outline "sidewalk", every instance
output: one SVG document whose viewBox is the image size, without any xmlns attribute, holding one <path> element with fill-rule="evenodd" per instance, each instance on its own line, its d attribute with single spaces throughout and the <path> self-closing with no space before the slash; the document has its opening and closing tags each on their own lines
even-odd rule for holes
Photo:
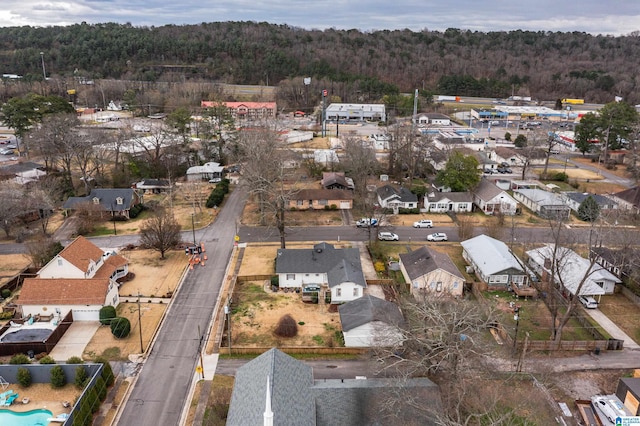
<svg viewBox="0 0 640 426">
<path fill-rule="evenodd" d="M 640 345 L 639 345 L 629 336 L 599 310 L 597 309 L 584 309 L 585 312 L 590 316 L 615 339 L 622 340 L 624 341 L 624 348 L 627 349 L 634 349 L 632 350 L 640 349 Z"/>
</svg>

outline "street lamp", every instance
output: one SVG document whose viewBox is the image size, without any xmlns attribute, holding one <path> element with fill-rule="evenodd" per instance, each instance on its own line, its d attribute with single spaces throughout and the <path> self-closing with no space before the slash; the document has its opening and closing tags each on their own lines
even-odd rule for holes
<svg viewBox="0 0 640 426">
<path fill-rule="evenodd" d="M 43 77 L 45 81 L 47 80 L 46 73 L 44 58 L 44 53 L 42 52 L 40 52 L 42 68 L 43 73 Z"/>
</svg>

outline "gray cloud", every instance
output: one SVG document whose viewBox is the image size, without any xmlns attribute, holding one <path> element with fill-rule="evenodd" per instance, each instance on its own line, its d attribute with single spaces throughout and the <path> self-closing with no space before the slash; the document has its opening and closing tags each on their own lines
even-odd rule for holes
<svg viewBox="0 0 640 426">
<path fill-rule="evenodd" d="M 74 23 L 127 22 L 137 26 L 161 26 L 167 24 L 197 24 L 203 22 L 234 21 L 254 21 L 288 25 L 308 29 L 359 29 L 365 31 L 385 29 L 438 30 L 457 28 L 478 31 L 506 31 L 519 29 L 538 31 L 577 31 L 599 34 L 621 35 L 640 30 L 640 2 L 633 0 L 582 0 L 578 2 L 565 2 L 554 0 L 537 0 L 533 2 L 508 1 L 482 2 L 467 0 L 434 1 L 396 0 L 358 2 L 339 0 L 332 1 L 318 0 L 308 2 L 276 0 L 237 0 L 233 1 L 215 0 L 72 0 L 3 0 L 0 12 L 0 26 L 15 26 L 26 25 L 39 26 L 66 25 Z"/>
</svg>

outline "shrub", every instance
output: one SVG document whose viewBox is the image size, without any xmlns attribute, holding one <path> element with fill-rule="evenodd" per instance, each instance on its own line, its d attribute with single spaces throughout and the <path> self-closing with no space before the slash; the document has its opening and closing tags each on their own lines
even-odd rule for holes
<svg viewBox="0 0 640 426">
<path fill-rule="evenodd" d="M 84 389 L 89 379 L 88 375 L 84 366 L 78 366 L 75 370 L 75 374 L 74 383 L 78 389 Z"/>
<path fill-rule="evenodd" d="M 270 282 L 271 286 L 279 287 L 279 276 L 277 275 L 270 277 Z"/>
<path fill-rule="evenodd" d="M 32 379 L 30 371 L 26 368 L 20 368 L 18 369 L 17 374 L 17 383 L 24 387 L 29 387 L 32 383 Z"/>
<path fill-rule="evenodd" d="M 8 299 L 11 295 L 12 293 L 10 289 L 5 288 L 1 290 L 0 295 L 1 295 L 3 299 Z"/>
<path fill-rule="evenodd" d="M 411 209 L 407 208 L 400 208 L 398 211 L 399 214 L 419 214 L 419 208 L 415 208 Z"/>
<path fill-rule="evenodd" d="M 39 362 L 41 364 L 56 364 L 55 360 L 51 357 L 51 356 L 47 355 L 43 357 L 42 357 Z"/>
<path fill-rule="evenodd" d="M 567 182 L 568 180 L 568 176 L 566 173 L 562 172 L 558 172 L 553 175 L 552 180 L 557 181 L 563 182 Z"/>
<path fill-rule="evenodd" d="M 27 355 L 23 354 L 16 354 L 10 359 L 9 364 L 14 365 L 26 364 L 30 364 L 31 362 L 30 358 Z"/>
<path fill-rule="evenodd" d="M 96 390 L 98 397 L 98 399 L 102 402 L 106 399 L 107 393 L 107 387 L 103 378 L 99 376 L 99 377 L 96 378 L 96 382 L 94 387 Z"/>
<path fill-rule="evenodd" d="M 104 358 L 100 357 L 93 362 L 99 363 L 104 365 L 102 371 L 101 376 L 104 380 L 106 386 L 109 387 L 114 383 L 115 378 L 110 364 L 108 360 Z"/>
<path fill-rule="evenodd" d="M 117 315 L 115 307 L 108 305 L 110 306 L 105 306 L 100 309 L 99 314 L 99 320 L 102 325 L 108 325 L 110 324 L 112 319 L 117 317 Z"/>
<path fill-rule="evenodd" d="M 66 378 L 63 370 L 61 366 L 57 365 L 50 370 L 50 379 L 51 383 L 54 388 L 60 388 L 66 386 Z"/>
<path fill-rule="evenodd" d="M 280 337 L 295 337 L 298 332 L 298 326 L 295 320 L 288 314 L 286 314 L 279 320 L 274 331 L 274 334 Z"/>
<path fill-rule="evenodd" d="M 93 388 L 89 389 L 85 398 L 85 399 L 88 403 L 92 414 L 94 414 L 99 410 L 100 406 L 99 400 L 95 387 L 91 387 Z"/>
<path fill-rule="evenodd" d="M 117 338 L 124 338 L 128 336 L 130 332 L 131 327 L 130 322 L 127 318 L 121 317 L 117 317 L 113 319 L 112 318 L 110 326 L 112 334 Z"/>
<path fill-rule="evenodd" d="M 76 356 L 72 356 L 65 362 L 68 364 L 83 364 L 84 362 L 81 358 Z"/>
</svg>

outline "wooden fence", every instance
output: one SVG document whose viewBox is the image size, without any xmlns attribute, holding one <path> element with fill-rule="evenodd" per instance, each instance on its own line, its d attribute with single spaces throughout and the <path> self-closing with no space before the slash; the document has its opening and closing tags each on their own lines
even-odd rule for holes
<svg viewBox="0 0 640 426">
<path fill-rule="evenodd" d="M 370 349 L 368 348 L 354 348 L 338 347 L 334 348 L 322 347 L 282 347 L 278 349 L 290 355 L 297 354 L 339 355 L 359 355 L 367 353 Z M 259 355 L 273 348 L 270 347 L 239 347 L 235 346 L 229 351 L 229 347 L 219 347 L 219 353 L 222 354 L 241 355 L 252 354 Z"/>
<path fill-rule="evenodd" d="M 274 275 L 275 274 L 270 274 L 272 275 L 251 275 L 237 276 L 237 282 L 242 282 L 261 281 L 270 280 Z"/>
</svg>

